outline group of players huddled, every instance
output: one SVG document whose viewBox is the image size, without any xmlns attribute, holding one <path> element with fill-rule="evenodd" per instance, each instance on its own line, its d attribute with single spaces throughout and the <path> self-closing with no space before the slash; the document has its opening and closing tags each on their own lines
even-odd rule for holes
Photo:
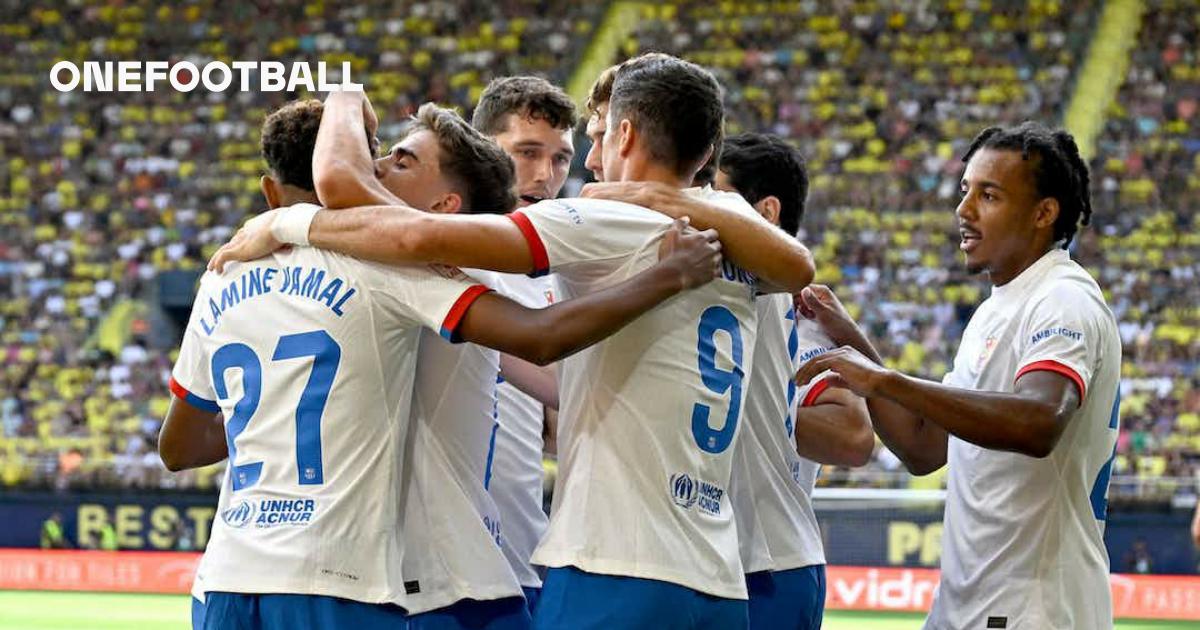
<svg viewBox="0 0 1200 630">
<path fill-rule="evenodd" d="M 386 155 L 377 158 L 376 117 L 364 93 L 343 92 L 283 106 L 264 122 L 262 189 L 271 210 L 252 219 L 209 261 L 171 379 L 172 403 L 159 440 L 163 461 L 172 471 L 228 460 L 216 521 L 193 587 L 194 628 L 680 628 L 820 628 L 825 598 L 824 554 L 811 496 L 820 464 L 863 465 L 879 438 L 917 475 L 949 465 L 941 582 L 926 628 L 1111 628 L 1112 619 L 1103 531 L 1109 470 L 1116 440 L 1120 351 L 1115 322 L 1095 282 L 1065 250 L 1091 213 L 1088 173 L 1071 135 L 1034 123 L 986 129 L 970 144 L 956 216 L 968 270 L 987 273 L 993 288 L 967 326 L 952 370 L 940 385 L 890 371 L 829 288 L 815 283 L 812 255 L 796 238 L 809 186 L 803 157 L 781 138 L 754 133 L 725 138 L 721 87 L 708 70 L 655 52 L 608 69 L 595 81 L 587 104 L 588 166 L 596 178 L 576 199 L 557 199 L 574 154 L 575 106 L 561 90 L 533 76 L 498 79 L 485 89 L 470 125 L 452 111 L 424 104 Z M 543 452 L 557 452 L 558 472 L 549 519 L 541 510 Z"/>
</svg>

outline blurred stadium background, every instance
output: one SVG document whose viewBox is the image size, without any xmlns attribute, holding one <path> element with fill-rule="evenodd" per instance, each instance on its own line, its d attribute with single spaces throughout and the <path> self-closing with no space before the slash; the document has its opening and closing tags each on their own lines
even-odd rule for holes
<svg viewBox="0 0 1200 630">
<path fill-rule="evenodd" d="M 203 263 L 246 217 L 260 210 L 258 129 L 266 113 L 301 93 L 60 93 L 49 87 L 48 70 L 57 60 L 256 60 L 349 62 L 378 110 L 385 143 L 420 103 L 431 100 L 470 112 L 484 85 L 496 76 L 531 73 L 545 76 L 580 99 L 601 68 L 643 50 L 669 51 L 711 68 L 727 88 L 728 131 L 759 130 L 782 134 L 803 148 L 813 185 L 802 237 L 817 255 L 819 279 L 834 286 L 900 370 L 936 378 L 946 372 L 962 328 L 987 287 L 962 272 L 953 231 L 961 153 L 983 126 L 1036 119 L 1069 127 L 1091 160 L 1096 217 L 1073 247 L 1073 255 L 1098 278 L 1118 319 L 1125 353 L 1121 430 L 1111 487 L 1107 537 L 1119 610 L 1130 616 L 1200 620 L 1199 558 L 1186 533 L 1200 477 L 1200 5 L 1194 0 L 842 0 L 820 1 L 673 0 L 665 3 L 504 0 L 333 3 L 320 0 L 246 3 L 0 0 L 0 353 L 0 589 L 186 592 L 194 556 L 147 552 L 202 550 L 222 468 L 167 474 L 154 449 L 168 399 L 166 380 Z M 830 581 L 831 605 L 860 610 L 921 610 L 921 588 L 938 562 L 942 475 L 912 479 L 881 445 L 866 468 L 822 470 L 820 503 L 830 564 L 857 567 Z M 184 627 L 187 599 L 145 595 L 95 596 L 0 591 L 0 627 Z M 916 627 L 919 617 L 867 613 L 832 613 L 829 628 Z M 122 552 L 35 551 L 57 526 L 70 547 Z M 581 135 L 567 195 L 586 182 Z"/>
</svg>

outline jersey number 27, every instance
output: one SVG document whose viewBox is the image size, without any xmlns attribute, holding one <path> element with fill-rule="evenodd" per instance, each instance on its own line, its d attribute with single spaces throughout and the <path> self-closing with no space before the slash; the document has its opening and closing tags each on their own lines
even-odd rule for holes
<svg viewBox="0 0 1200 630">
<path fill-rule="evenodd" d="M 299 485 L 323 485 L 323 473 L 320 422 L 340 360 L 341 348 L 325 330 L 280 336 L 271 361 L 283 361 L 313 356 L 312 370 L 296 408 L 296 461 Z M 262 475 L 263 461 L 238 464 L 236 439 L 246 428 L 258 408 L 262 391 L 262 368 L 260 359 L 250 347 L 241 343 L 229 343 L 214 352 L 211 363 L 213 383 L 220 399 L 229 397 L 225 377 L 227 369 L 239 368 L 242 373 L 242 397 L 235 403 L 233 416 L 226 422 L 225 430 L 231 469 L 230 479 L 234 492 L 255 485 Z"/>
</svg>

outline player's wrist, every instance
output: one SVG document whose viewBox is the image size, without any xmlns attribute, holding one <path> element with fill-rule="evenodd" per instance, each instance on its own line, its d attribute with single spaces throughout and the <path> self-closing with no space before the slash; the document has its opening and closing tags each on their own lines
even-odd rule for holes
<svg viewBox="0 0 1200 630">
<path fill-rule="evenodd" d="M 270 230 L 273 237 L 281 243 L 302 246 L 309 246 L 309 230 L 316 214 L 322 208 L 312 204 L 301 204 L 289 208 L 284 211 L 279 212 L 272 223 Z"/>
<path fill-rule="evenodd" d="M 893 399 L 899 387 L 903 387 L 903 384 L 907 377 L 898 371 L 888 368 L 881 368 L 875 371 L 871 379 L 870 388 L 874 395 L 883 398 Z"/>
</svg>

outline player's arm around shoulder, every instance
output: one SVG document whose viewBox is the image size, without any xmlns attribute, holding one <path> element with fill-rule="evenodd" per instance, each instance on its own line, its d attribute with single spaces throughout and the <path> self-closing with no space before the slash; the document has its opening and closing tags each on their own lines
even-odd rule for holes
<svg viewBox="0 0 1200 630">
<path fill-rule="evenodd" d="M 518 226 L 506 216 L 475 214 L 466 215 L 426 213 L 403 205 L 375 205 L 338 210 L 318 209 L 315 205 L 298 212 L 295 208 L 286 211 L 272 210 L 243 227 L 231 241 L 220 248 L 207 267 L 220 273 L 229 262 L 257 259 L 286 245 L 312 246 L 364 260 L 393 265 L 406 265 L 432 263 L 513 273 L 527 273 L 533 270 L 533 258 L 525 237 Z"/>
<path fill-rule="evenodd" d="M 496 294 L 482 295 L 463 317 L 460 328 L 462 339 L 508 353 L 538 365 L 547 365 L 594 344 L 615 333 L 642 314 L 681 291 L 708 283 L 718 274 L 721 246 L 714 231 L 687 230 L 685 222 L 677 222 L 664 238 L 660 251 L 660 261 L 650 268 L 618 285 L 540 309 L 531 309 Z"/>
<path fill-rule="evenodd" d="M 696 198 L 666 184 L 651 182 L 605 182 L 586 185 L 581 194 L 585 197 L 623 201 L 649 208 L 674 218 L 688 217 L 692 225 L 699 229 L 716 229 L 720 234 L 726 254 L 741 267 L 758 276 L 763 291 L 796 293 L 813 281 L 815 268 L 811 253 L 805 246 L 770 223 L 747 205 L 745 213 L 721 204 Z"/>
</svg>

